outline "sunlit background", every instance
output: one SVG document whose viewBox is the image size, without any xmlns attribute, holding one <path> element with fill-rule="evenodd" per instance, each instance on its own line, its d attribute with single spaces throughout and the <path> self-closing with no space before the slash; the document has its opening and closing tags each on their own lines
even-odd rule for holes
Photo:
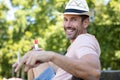
<svg viewBox="0 0 120 80">
<path fill-rule="evenodd" d="M 34 43 L 33 44 L 34 39 L 38 39 L 39 43 L 39 47 L 43 48 L 45 50 L 52 50 L 64 55 L 64 53 L 69 45 L 70 44 L 68 40 L 66 39 L 65 34 L 62 27 L 63 18 L 62 14 L 65 8 L 65 5 L 68 0 L 0 0 L 0 80 L 4 78 L 19 77 L 27 80 L 26 73 L 23 72 L 22 68 L 18 73 L 14 73 L 14 71 L 12 67 L 12 64 L 17 61 L 17 59 L 28 51 Z M 96 36 L 100 44 L 101 50 L 101 56 L 100 58 L 101 62 L 102 70 L 119 70 L 120 68 L 120 13 L 120 4 L 119 6 L 120 0 L 87 0 L 91 13 L 90 20 L 90 24 L 88 30 L 88 32 Z"/>
</svg>

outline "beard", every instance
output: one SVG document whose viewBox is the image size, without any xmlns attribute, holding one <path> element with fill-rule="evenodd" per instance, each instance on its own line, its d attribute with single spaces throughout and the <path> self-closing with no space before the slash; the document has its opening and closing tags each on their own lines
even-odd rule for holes
<svg viewBox="0 0 120 80">
<path fill-rule="evenodd" d="M 76 28 L 71 27 L 67 27 L 66 29 L 65 27 L 66 36 L 68 39 L 73 40 L 78 36 L 76 35 L 78 31 L 77 30 Z"/>
<path fill-rule="evenodd" d="M 84 29 L 82 25 L 81 27 L 79 26 L 75 27 L 64 27 L 65 33 L 66 33 L 66 37 L 71 40 L 75 40 L 76 39 L 78 35 L 82 34 L 84 31 Z"/>
</svg>

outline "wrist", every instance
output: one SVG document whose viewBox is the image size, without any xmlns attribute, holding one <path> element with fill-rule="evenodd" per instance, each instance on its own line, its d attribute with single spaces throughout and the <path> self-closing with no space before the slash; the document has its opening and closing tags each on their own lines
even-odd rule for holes
<svg viewBox="0 0 120 80">
<path fill-rule="evenodd" d="M 49 59 L 51 60 L 48 60 L 52 62 L 54 60 L 55 56 L 56 53 L 51 51 L 49 51 L 50 58 Z"/>
</svg>

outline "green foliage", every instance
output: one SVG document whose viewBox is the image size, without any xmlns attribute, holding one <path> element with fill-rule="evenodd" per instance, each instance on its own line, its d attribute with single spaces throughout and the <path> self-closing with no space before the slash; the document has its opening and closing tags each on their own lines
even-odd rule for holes
<svg viewBox="0 0 120 80">
<path fill-rule="evenodd" d="M 57 8 L 59 11 L 63 11 L 64 7 L 60 5 L 63 4 L 64 4 L 65 1 L 53 0 L 55 1 L 47 0 L 49 1 L 41 0 L 26 0 L 28 1 L 11 0 L 11 1 L 13 8 L 17 8 L 17 9 L 14 14 L 15 18 L 14 20 L 6 20 L 7 9 L 6 11 L 5 9 L 6 5 L 0 5 L 0 24 L 1 22 L 0 29 L 0 35 L 1 39 L 0 44 L 0 58 L 2 58 L 0 61 L 1 66 L 0 67 L 0 75 L 2 78 L 5 77 L 11 77 L 11 71 L 12 67 L 11 66 L 17 59 L 17 54 L 19 50 L 21 54 L 21 56 L 26 53 L 30 49 L 33 44 L 33 40 L 36 39 L 40 40 L 39 41 L 39 47 L 41 47 L 45 49 L 46 50 L 53 50 L 57 52 L 62 52 L 60 51 L 66 50 L 66 45 L 67 40 L 61 38 L 65 38 L 65 36 L 62 29 L 60 29 L 62 25 L 62 24 L 56 21 L 62 22 L 62 20 L 60 21 L 58 20 L 61 19 L 56 13 L 58 13 Z M 59 43 L 62 44 L 64 43 L 64 45 L 61 45 L 56 48 L 53 47 L 50 47 L 53 43 L 56 47 L 56 45 L 59 38 Z M 55 4 L 58 2 L 60 2 L 60 4 Z M 54 29 L 56 25 L 56 29 L 54 31 Z M 58 31 L 60 33 L 57 33 L 57 29 Z M 55 39 L 50 38 L 56 38 L 56 42 Z M 49 36 L 47 35 L 50 34 Z M 53 6 L 54 5 L 56 6 Z M 49 31 L 50 30 L 52 31 Z M 55 34 L 57 35 L 54 35 Z M 49 43 L 49 46 L 48 45 Z M 59 48 L 60 47 L 62 48 Z M 7 65 L 9 66 L 6 66 Z"/>
<path fill-rule="evenodd" d="M 97 37 L 100 43 L 102 52 L 101 57 L 101 64 L 103 69 L 108 69 L 106 68 L 111 67 L 111 69 L 120 69 L 119 67 L 120 63 L 119 64 L 120 58 L 118 57 L 120 54 L 116 56 L 116 54 L 119 54 L 116 52 L 120 51 L 120 34 L 119 36 L 120 30 L 120 14 L 117 13 L 120 13 L 120 5 L 118 4 L 120 0 L 115 0 L 117 1 L 112 0 L 107 4 L 109 5 L 104 5 L 102 4 L 96 5 L 95 12 L 96 10 L 95 14 L 96 12 L 95 16 L 96 15 L 94 24 L 90 25 L 95 27 L 93 29 L 94 30 L 94 29 L 96 30 L 92 32 L 90 33 L 94 33 Z M 91 29 L 90 31 L 92 31 L 92 28 Z"/>
<path fill-rule="evenodd" d="M 33 44 L 33 39 L 38 39 L 39 41 L 39 47 L 40 47 L 46 50 L 52 50 L 60 53 L 63 54 L 66 50 L 69 45 L 69 41 L 65 38 L 65 34 L 63 29 L 62 26 L 63 19 L 62 13 L 64 10 L 65 5 L 68 0 L 21 0 L 23 1 L 17 0 L 10 0 L 11 3 L 13 7 L 17 9 L 14 14 L 15 18 L 14 20 L 8 20 L 6 19 L 6 15 L 9 9 L 6 4 L 4 0 L 1 0 L 0 3 L 0 53 L 0 79 L 4 77 L 8 78 L 12 76 L 11 74 L 12 64 L 17 60 L 17 56 L 18 50 L 21 54 L 21 56 L 25 54 L 30 49 Z M 101 58 L 100 56 L 101 61 L 102 69 L 108 69 L 106 68 L 110 67 L 113 69 L 120 69 L 119 67 L 120 63 L 120 34 L 119 36 L 120 30 L 120 13 L 120 6 L 119 4 L 120 0 L 111 0 L 107 5 L 101 4 L 103 3 L 98 4 L 98 2 L 101 2 L 101 0 L 95 1 L 97 0 L 87 0 L 88 3 L 90 7 L 91 8 L 95 10 L 95 22 L 91 23 L 88 29 L 88 31 L 96 36 L 100 44 L 101 48 Z"/>
<path fill-rule="evenodd" d="M 101 64 L 103 69 L 108 69 L 106 68 L 111 67 L 113 69 L 118 69 L 119 71 L 120 67 L 119 69 L 120 62 L 119 64 L 120 57 L 117 56 L 120 56 L 120 54 L 117 53 L 120 51 L 120 40 L 119 42 L 120 37 L 119 32 L 120 34 L 120 25 L 99 25 L 93 24 L 89 26 L 89 32 L 95 35 L 97 38 L 100 44 L 101 50 L 101 58 L 100 56 Z"/>
</svg>

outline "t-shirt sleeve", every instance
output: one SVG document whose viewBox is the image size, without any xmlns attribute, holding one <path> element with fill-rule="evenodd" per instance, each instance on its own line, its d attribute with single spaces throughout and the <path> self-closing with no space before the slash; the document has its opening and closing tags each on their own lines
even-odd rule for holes
<svg viewBox="0 0 120 80">
<path fill-rule="evenodd" d="M 78 59 L 79 59 L 83 56 L 88 54 L 92 54 L 98 56 L 99 58 L 100 52 L 100 48 L 97 41 L 94 37 L 86 36 L 80 36 L 82 37 L 78 37 L 76 46 L 75 50 L 75 54 Z"/>
</svg>

